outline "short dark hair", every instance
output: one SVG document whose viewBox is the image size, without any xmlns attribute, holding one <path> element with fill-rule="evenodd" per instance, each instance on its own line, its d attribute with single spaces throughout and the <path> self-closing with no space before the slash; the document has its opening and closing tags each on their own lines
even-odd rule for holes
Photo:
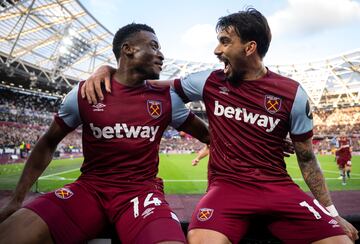
<svg viewBox="0 0 360 244">
<path fill-rule="evenodd" d="M 149 26 L 145 24 L 143 24 L 131 23 L 119 29 L 116 33 L 113 40 L 113 52 L 115 56 L 117 61 L 120 57 L 120 54 L 121 48 L 124 42 L 132 35 L 141 31 L 147 31 L 152 33 L 155 34 L 155 31 Z"/>
<path fill-rule="evenodd" d="M 218 32 L 228 28 L 228 27 L 232 26 L 235 30 L 238 35 L 244 42 L 253 41 L 257 42 L 257 52 L 262 59 L 266 54 L 268 50 L 271 40 L 271 32 L 267 21 L 265 17 L 257 10 L 253 8 L 249 8 L 244 11 L 240 11 L 220 18 L 219 19 L 216 26 L 216 31 Z"/>
</svg>

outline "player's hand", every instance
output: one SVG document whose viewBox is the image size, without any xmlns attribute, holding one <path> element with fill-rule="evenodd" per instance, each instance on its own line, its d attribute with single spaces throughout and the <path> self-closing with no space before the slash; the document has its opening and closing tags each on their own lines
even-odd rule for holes
<svg viewBox="0 0 360 244">
<path fill-rule="evenodd" d="M 12 214 L 16 211 L 21 208 L 22 204 L 23 203 L 19 203 L 10 201 L 10 202 L 0 209 L 0 223 L 2 222 Z"/>
<path fill-rule="evenodd" d="M 290 139 L 286 138 L 283 141 L 283 156 L 286 157 L 290 157 L 290 155 L 295 153 L 294 147 L 292 141 Z"/>
<path fill-rule="evenodd" d="M 192 166 L 196 166 L 198 164 L 200 160 L 196 158 L 192 160 Z"/>
<path fill-rule="evenodd" d="M 98 99 L 103 101 L 104 97 L 101 87 L 101 83 L 105 83 L 105 90 L 109 93 L 111 93 L 111 86 L 110 82 L 112 73 L 114 73 L 115 69 L 110 66 L 106 65 L 102 65 L 104 66 L 101 66 L 89 77 L 81 88 L 81 95 L 83 99 L 87 99 L 90 105 L 91 104 L 97 104 L 98 100 Z"/>
<path fill-rule="evenodd" d="M 340 216 L 336 216 L 338 217 L 334 217 L 334 218 L 339 224 L 342 228 L 347 236 L 354 242 L 359 239 L 358 232 L 358 230 L 350 223 L 346 220 Z"/>
</svg>

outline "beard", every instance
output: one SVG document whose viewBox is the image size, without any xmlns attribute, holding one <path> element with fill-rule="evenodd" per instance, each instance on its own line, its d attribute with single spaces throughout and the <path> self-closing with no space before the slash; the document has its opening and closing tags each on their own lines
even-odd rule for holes
<svg viewBox="0 0 360 244">
<path fill-rule="evenodd" d="M 236 87 L 240 85 L 244 79 L 244 77 L 246 73 L 245 71 L 241 71 L 235 72 L 233 71 L 228 77 L 227 75 L 225 80 L 231 84 L 231 85 Z"/>
</svg>

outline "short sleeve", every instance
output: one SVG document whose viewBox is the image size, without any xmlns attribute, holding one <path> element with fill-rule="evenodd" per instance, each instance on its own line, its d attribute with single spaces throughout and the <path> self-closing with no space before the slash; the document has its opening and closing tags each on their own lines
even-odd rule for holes
<svg viewBox="0 0 360 244">
<path fill-rule="evenodd" d="M 298 141 L 303 141 L 308 139 L 313 136 L 313 120 L 312 111 L 311 111 L 309 98 L 304 89 L 299 85 L 293 104 L 291 112 L 290 121 L 290 135 L 293 140 Z"/>
<path fill-rule="evenodd" d="M 203 71 L 190 74 L 189 75 L 182 79 L 176 79 L 174 82 L 174 89 L 185 102 L 194 101 L 198 101 L 203 99 L 203 92 L 205 84 L 210 74 L 213 70 L 205 70 L 207 71 Z"/>
<path fill-rule="evenodd" d="M 185 122 L 189 116 L 190 112 L 190 110 L 185 107 L 185 105 L 182 100 L 176 93 L 175 91 L 171 89 L 170 92 L 171 101 L 172 109 L 172 120 L 170 125 L 175 128 L 179 128 Z"/>
<path fill-rule="evenodd" d="M 55 116 L 55 121 L 61 126 L 66 128 L 64 129 L 72 130 L 79 126 L 82 122 L 79 111 L 78 100 L 78 96 L 79 84 L 78 84 L 66 95 L 61 104 L 57 114 Z"/>
</svg>

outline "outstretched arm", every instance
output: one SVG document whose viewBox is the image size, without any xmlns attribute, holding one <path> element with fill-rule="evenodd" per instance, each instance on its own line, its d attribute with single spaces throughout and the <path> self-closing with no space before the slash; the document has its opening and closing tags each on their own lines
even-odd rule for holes
<svg viewBox="0 0 360 244">
<path fill-rule="evenodd" d="M 313 151 L 312 144 L 312 138 L 302 142 L 295 141 L 293 142 L 299 166 L 305 181 L 315 198 L 324 206 L 325 206 L 330 213 L 339 223 L 343 229 L 346 234 L 353 240 L 359 239 L 358 238 L 357 230 L 348 222 L 344 219 L 340 217 L 337 213 L 330 196 L 328 188 L 326 183 L 321 169 L 317 159 Z"/>
<path fill-rule="evenodd" d="M 8 203 L 0 211 L 0 223 L 4 220 L 14 212 L 21 207 L 23 201 L 27 193 L 30 188 L 40 176 L 49 164 L 59 142 L 66 136 L 68 132 L 66 131 L 55 122 L 53 121 L 50 127 L 46 133 L 42 136 L 36 144 L 27 161 L 24 168 L 18 183 L 14 192 Z"/>
</svg>

